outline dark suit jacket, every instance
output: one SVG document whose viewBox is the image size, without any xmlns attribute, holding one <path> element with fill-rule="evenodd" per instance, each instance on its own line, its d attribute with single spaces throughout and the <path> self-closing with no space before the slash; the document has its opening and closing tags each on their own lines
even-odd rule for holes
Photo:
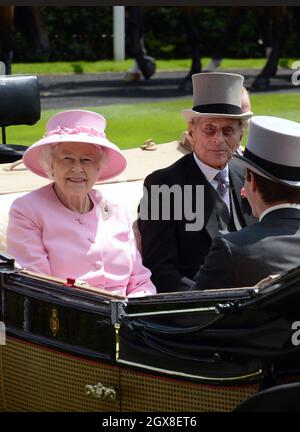
<svg viewBox="0 0 300 432">
<path fill-rule="evenodd" d="M 278 274 L 288 270 L 300 264 L 300 210 L 293 208 L 276 209 L 263 217 L 262 221 L 234 233 L 215 238 L 206 260 L 195 278 L 196 282 L 195 289 L 202 289 L 234 287 L 252 286 L 270 274 Z"/>
<path fill-rule="evenodd" d="M 140 204 L 140 216 L 138 220 L 138 225 L 141 233 L 143 260 L 144 265 L 152 271 L 152 280 L 156 287 L 158 292 L 170 292 L 190 289 L 194 286 L 193 278 L 199 267 L 204 261 L 210 247 L 213 238 L 223 232 L 234 229 L 227 207 L 205 177 L 197 165 L 192 154 L 187 154 L 169 167 L 155 171 L 146 178 L 144 184 L 146 191 Z M 187 231 L 186 225 L 192 222 L 185 217 L 177 221 L 171 204 L 171 220 L 162 220 L 161 214 L 158 220 L 150 220 L 151 214 L 151 189 L 152 185 L 165 185 L 169 186 L 178 185 L 183 190 L 183 186 L 190 185 L 192 189 L 191 196 L 184 190 L 182 208 L 185 200 L 188 207 L 196 208 L 196 186 L 202 185 L 204 189 L 204 205 L 201 209 L 204 213 L 204 227 L 197 231 Z M 251 214 L 251 209 L 247 200 L 241 198 L 240 191 L 243 184 L 243 174 L 233 160 L 229 166 L 232 199 L 234 203 L 237 216 L 242 227 L 256 221 Z M 147 216 L 149 220 L 142 219 L 141 215 L 144 205 L 148 206 Z"/>
</svg>

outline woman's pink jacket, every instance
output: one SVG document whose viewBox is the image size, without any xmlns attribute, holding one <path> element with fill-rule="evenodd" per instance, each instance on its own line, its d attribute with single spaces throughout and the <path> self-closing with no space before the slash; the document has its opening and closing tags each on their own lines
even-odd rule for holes
<svg viewBox="0 0 300 432">
<path fill-rule="evenodd" d="M 101 192 L 93 189 L 89 194 L 94 206 L 90 212 L 81 215 L 70 210 L 63 205 L 55 194 L 52 183 L 15 200 L 11 208 L 7 233 L 8 253 L 15 257 L 17 263 L 32 271 L 62 278 L 73 278 L 82 280 L 93 286 L 102 288 L 112 293 L 124 295 L 155 294 L 156 290 L 150 279 L 151 274 L 149 270 L 142 265 L 141 257 L 136 247 L 131 222 L 124 208 L 103 198 Z"/>
</svg>

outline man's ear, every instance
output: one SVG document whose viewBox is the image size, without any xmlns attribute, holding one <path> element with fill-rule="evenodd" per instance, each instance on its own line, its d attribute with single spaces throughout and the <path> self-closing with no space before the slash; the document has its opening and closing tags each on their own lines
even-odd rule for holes
<svg viewBox="0 0 300 432">
<path fill-rule="evenodd" d="M 189 122 L 188 123 L 188 133 L 191 138 L 193 138 L 194 128 L 194 127 L 193 123 Z"/>
<path fill-rule="evenodd" d="M 188 124 L 188 139 L 190 144 L 191 150 L 192 152 L 194 148 L 194 124 L 190 122 Z"/>
<path fill-rule="evenodd" d="M 248 126 L 244 123 L 243 122 L 240 126 L 240 135 L 239 140 L 241 145 L 242 143 L 242 141 L 246 131 L 247 127 Z"/>
</svg>

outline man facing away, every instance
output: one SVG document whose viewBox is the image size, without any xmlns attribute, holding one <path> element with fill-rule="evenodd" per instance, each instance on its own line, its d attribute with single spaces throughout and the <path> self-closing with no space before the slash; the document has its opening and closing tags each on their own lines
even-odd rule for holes
<svg viewBox="0 0 300 432">
<path fill-rule="evenodd" d="M 300 124 L 280 118 L 264 116 L 257 116 L 250 120 L 250 132 L 244 155 L 235 155 L 234 157 L 238 163 L 245 171 L 245 179 L 244 190 L 254 215 L 259 218 L 259 222 L 234 233 L 215 238 L 205 261 L 195 278 L 196 282 L 195 289 L 203 289 L 252 286 L 269 275 L 282 273 L 300 264 Z"/>
<path fill-rule="evenodd" d="M 240 196 L 240 191 L 243 184 L 243 173 L 236 163 L 230 162 L 233 154 L 239 147 L 248 119 L 252 116 L 252 112 L 242 112 L 241 105 L 244 78 L 240 75 L 223 73 L 203 73 L 193 75 L 194 108 L 182 111 L 188 123 L 188 132 L 193 152 L 183 157 L 169 167 L 155 171 L 145 179 L 143 197 L 140 204 L 138 224 L 141 235 L 144 265 L 152 271 L 152 280 L 159 292 L 172 292 L 192 289 L 194 285 L 193 277 L 206 257 L 212 241 L 217 235 L 234 231 L 254 222 L 249 203 Z"/>
</svg>

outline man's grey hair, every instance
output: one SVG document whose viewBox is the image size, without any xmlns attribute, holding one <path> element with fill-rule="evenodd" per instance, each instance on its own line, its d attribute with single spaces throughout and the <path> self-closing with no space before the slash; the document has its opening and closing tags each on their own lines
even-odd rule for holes
<svg viewBox="0 0 300 432">
<path fill-rule="evenodd" d="M 58 143 L 54 144 L 47 144 L 41 153 L 40 164 L 44 169 L 47 175 L 50 180 L 55 180 L 52 174 L 51 169 L 53 163 L 54 155 L 56 151 L 59 144 L 61 144 L 62 143 Z M 101 157 L 100 156 L 99 165 L 99 171 L 104 164 L 105 166 L 106 160 L 106 153 L 104 149 L 95 146 L 96 149 L 99 153 Z"/>
<path fill-rule="evenodd" d="M 234 118 L 230 120 L 237 120 L 240 127 L 243 133 L 244 133 L 248 125 L 248 121 L 243 119 L 238 119 Z M 216 118 L 222 118 L 224 117 L 194 117 L 188 122 L 195 126 L 197 122 L 201 119 Z M 227 118 L 228 117 L 226 117 L 223 118 Z"/>
</svg>

